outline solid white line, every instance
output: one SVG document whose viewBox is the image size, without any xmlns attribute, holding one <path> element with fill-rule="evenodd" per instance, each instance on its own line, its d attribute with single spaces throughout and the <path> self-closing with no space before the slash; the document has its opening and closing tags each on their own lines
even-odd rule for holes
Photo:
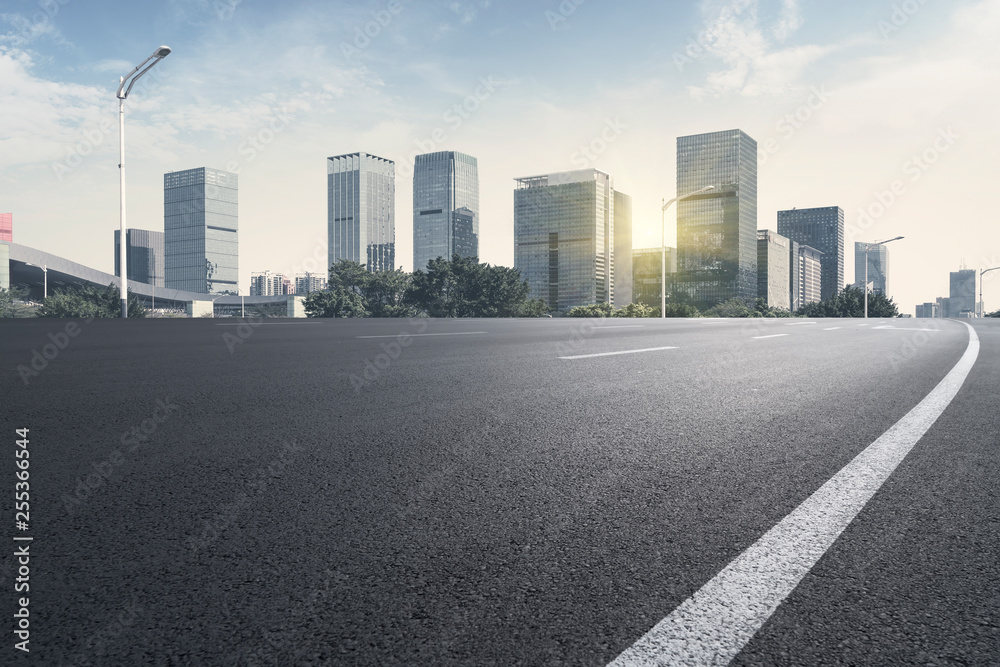
<svg viewBox="0 0 1000 667">
<path fill-rule="evenodd" d="M 813 322 L 809 321 L 811 322 L 797 322 L 787 323 L 786 326 L 794 326 L 809 325 L 813 325 L 817 324 L 817 322 Z"/>
<path fill-rule="evenodd" d="M 769 335 L 753 337 L 755 339 L 765 339 L 772 338 L 789 336 L 789 334 L 772 334 L 774 335 Z"/>
<path fill-rule="evenodd" d="M 480 334 L 485 334 L 489 332 L 478 331 L 476 332 L 452 332 L 434 333 L 410 334 L 378 335 L 355 336 L 360 339 L 391 338 L 396 338 L 404 335 L 410 337 L 435 336 L 467 335 Z"/>
<path fill-rule="evenodd" d="M 975 363 L 979 352 L 979 340 L 973 328 L 967 324 L 970 340 L 964 355 L 943 380 L 915 407 L 780 522 L 639 640 L 610 663 L 611 667 L 651 667 L 655 665 L 726 665 L 738 654 L 851 522 L 953 400 Z"/>
<path fill-rule="evenodd" d="M 659 347 L 655 348 L 651 348 L 630 350 L 580 355 L 558 357 L 559 359 L 570 360 L 599 357 L 621 355 L 657 351 L 679 349 L 676 347 Z"/>
<path fill-rule="evenodd" d="M 837 330 L 841 329 L 843 327 L 831 327 L 829 328 L 825 328 L 824 331 L 828 331 Z"/>
</svg>

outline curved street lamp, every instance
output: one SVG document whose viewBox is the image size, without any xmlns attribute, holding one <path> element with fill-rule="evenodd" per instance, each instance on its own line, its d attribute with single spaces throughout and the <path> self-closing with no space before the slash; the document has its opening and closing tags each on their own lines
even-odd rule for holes
<svg viewBox="0 0 1000 667">
<path fill-rule="evenodd" d="M 40 266 L 30 263 L 26 263 L 26 266 L 33 266 L 39 268 L 43 270 L 43 301 L 47 296 L 47 265 L 44 264 Z"/>
<path fill-rule="evenodd" d="M 126 207 L 124 133 L 124 103 L 136 81 L 172 51 L 168 46 L 161 46 L 149 57 L 125 76 L 121 77 L 117 95 L 119 102 L 120 158 L 120 232 L 121 236 L 120 251 L 120 259 L 121 273 L 120 277 L 121 317 L 127 319 L 127 296 Z"/>
<path fill-rule="evenodd" d="M 665 211 L 674 203 L 702 193 L 706 192 L 715 188 L 712 184 L 697 190 L 671 199 L 662 205 L 661 212 L 661 319 L 665 319 L 665 297 L 666 275 L 666 264 L 665 259 L 666 255 L 665 236 Z"/>
<path fill-rule="evenodd" d="M 868 288 L 868 253 L 871 248 L 894 241 L 903 239 L 905 237 L 899 236 L 885 241 L 874 243 L 865 243 L 865 257 L 864 261 L 865 265 L 864 282 L 864 318 L 868 319 L 868 306 L 867 302 Z"/>
<path fill-rule="evenodd" d="M 1000 269 L 1000 266 L 987 269 L 980 269 L 980 297 L 978 307 L 979 312 L 980 310 L 979 317 L 982 318 L 986 316 L 985 309 L 983 303 L 983 275 L 988 272 Z"/>
</svg>

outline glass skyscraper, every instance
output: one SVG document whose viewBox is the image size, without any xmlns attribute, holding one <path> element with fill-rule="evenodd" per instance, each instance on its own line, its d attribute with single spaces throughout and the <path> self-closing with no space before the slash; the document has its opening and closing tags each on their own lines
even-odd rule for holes
<svg viewBox="0 0 1000 667">
<path fill-rule="evenodd" d="M 962 317 L 974 317 L 977 312 L 976 303 L 976 271 L 972 269 L 962 269 L 958 271 L 950 273 L 950 290 L 945 317 L 955 318 Z"/>
<path fill-rule="evenodd" d="M 127 246 L 127 279 L 160 287 L 165 286 L 164 264 L 165 252 L 164 232 L 128 228 L 126 232 Z M 120 277 L 120 230 L 114 230 L 114 249 L 115 275 Z"/>
<path fill-rule="evenodd" d="M 198 168 L 164 174 L 164 275 L 166 288 L 209 294 L 236 294 L 238 285 L 238 176 L 234 173 L 208 168 Z"/>
<path fill-rule="evenodd" d="M 416 155 L 413 178 L 413 270 L 426 270 L 429 261 L 441 257 L 450 261 L 455 254 L 464 257 L 479 257 L 479 187 L 477 158 L 453 150 Z"/>
<path fill-rule="evenodd" d="M 677 257 L 675 248 L 667 247 L 664 259 L 663 248 L 634 249 L 632 253 L 632 302 L 642 304 L 659 309 L 661 301 L 661 278 L 665 258 L 666 279 L 667 283 L 666 294 L 668 298 L 672 295 L 673 283 L 677 268 Z M 621 272 L 620 266 L 616 265 L 616 281 Z"/>
<path fill-rule="evenodd" d="M 393 270 L 395 266 L 394 237 L 395 167 L 393 161 L 362 152 L 328 157 L 328 266 L 344 259 L 358 262 L 365 265 L 369 271 Z"/>
<path fill-rule="evenodd" d="M 551 309 L 565 311 L 577 306 L 604 302 L 615 305 L 614 283 L 615 275 L 614 256 L 615 224 L 625 224 L 617 219 L 614 209 L 616 199 L 612 177 L 593 168 L 517 179 L 514 197 L 515 266 L 529 283 L 530 297 L 543 299 Z"/>
<path fill-rule="evenodd" d="M 884 245 L 870 247 L 867 254 L 867 279 L 868 283 L 873 283 L 872 291 L 879 291 L 888 296 L 887 284 L 888 264 L 888 248 Z M 863 287 L 865 283 L 865 249 L 866 243 L 860 242 L 855 242 L 855 285 Z"/>
<path fill-rule="evenodd" d="M 821 252 L 822 273 L 821 300 L 827 301 L 837 294 L 844 285 L 845 265 L 845 221 L 844 212 L 839 206 L 778 211 L 777 216 L 778 233 L 797 243 L 809 246 Z"/>
<path fill-rule="evenodd" d="M 713 190 L 677 202 L 677 230 L 678 272 L 676 278 L 676 290 L 687 293 L 701 309 L 709 307 L 736 297 L 751 303 L 757 296 L 757 143 L 740 129 L 677 138 L 677 195 L 681 196 L 711 185 Z"/>
<path fill-rule="evenodd" d="M 633 301 L 633 265 L 632 220 L 632 197 L 616 190 L 614 194 L 614 233 L 613 237 L 614 259 L 614 301 L 616 306 L 623 307 Z"/>
</svg>

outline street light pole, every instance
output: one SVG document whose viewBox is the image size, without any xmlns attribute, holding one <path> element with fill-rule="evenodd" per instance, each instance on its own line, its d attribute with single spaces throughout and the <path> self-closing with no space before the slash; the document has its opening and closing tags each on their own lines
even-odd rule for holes
<svg viewBox="0 0 1000 667">
<path fill-rule="evenodd" d="M 127 318 L 127 288 L 126 213 L 125 162 L 124 113 L 124 102 L 136 81 L 157 63 L 172 51 L 168 46 L 161 46 L 149 57 L 125 76 L 120 78 L 120 85 L 116 94 L 119 100 L 120 161 L 119 165 L 120 175 L 120 262 L 121 269 L 120 278 L 121 318 Z"/>
<path fill-rule="evenodd" d="M 688 198 L 695 195 L 714 189 L 715 186 L 709 185 L 698 190 L 674 198 L 662 204 L 661 211 L 661 319 L 666 319 L 665 309 L 666 303 L 665 299 L 666 281 L 666 270 L 665 221 L 665 211 L 674 203 Z"/>
<path fill-rule="evenodd" d="M 980 295 L 978 307 L 980 311 L 979 317 L 981 318 L 985 317 L 985 308 L 983 302 L 983 275 L 988 272 L 1000 269 L 1000 266 L 987 269 L 981 269 L 980 274 Z"/>
<path fill-rule="evenodd" d="M 864 318 L 868 319 L 868 305 L 867 301 L 868 287 L 868 253 L 871 248 L 889 243 L 890 242 L 903 239 L 904 237 L 900 236 L 885 241 L 874 243 L 865 243 L 865 251 L 864 262 L 865 266 L 864 279 L 864 295 L 863 299 L 864 303 Z"/>
</svg>

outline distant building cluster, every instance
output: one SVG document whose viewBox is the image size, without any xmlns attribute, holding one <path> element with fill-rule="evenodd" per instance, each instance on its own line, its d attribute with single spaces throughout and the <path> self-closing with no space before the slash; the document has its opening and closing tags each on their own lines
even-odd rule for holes
<svg viewBox="0 0 1000 667">
<path fill-rule="evenodd" d="M 916 318 L 963 318 L 982 317 L 984 308 L 980 300 L 977 304 L 976 290 L 977 278 L 975 269 L 961 269 L 950 273 L 950 288 L 948 297 L 938 297 L 935 301 L 916 305 Z"/>
<path fill-rule="evenodd" d="M 327 283 L 327 277 L 309 273 L 296 275 L 294 279 L 279 273 L 273 273 L 269 271 L 251 273 L 250 296 L 275 296 L 295 294 L 307 294 L 311 292 L 326 289 Z"/>
</svg>

